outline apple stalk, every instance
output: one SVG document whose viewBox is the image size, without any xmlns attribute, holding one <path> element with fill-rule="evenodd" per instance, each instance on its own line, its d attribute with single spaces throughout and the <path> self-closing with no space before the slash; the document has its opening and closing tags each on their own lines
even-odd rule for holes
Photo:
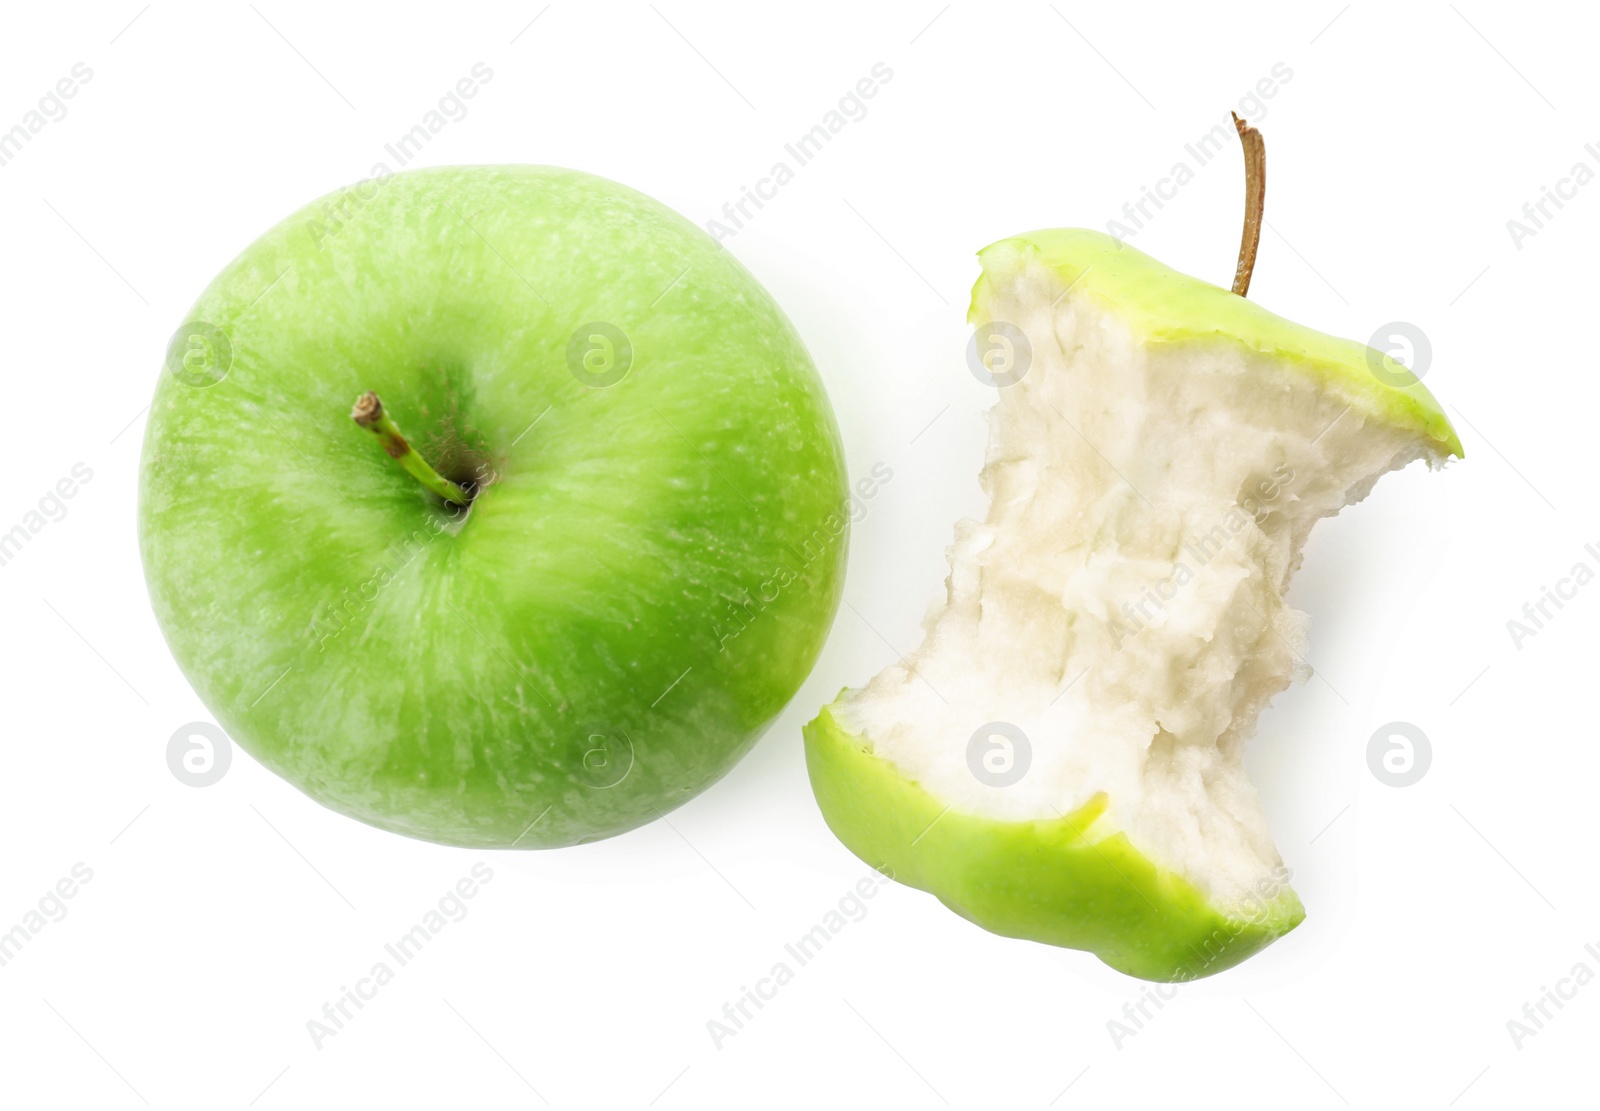
<svg viewBox="0 0 1600 1111">
<path fill-rule="evenodd" d="M 375 392 L 369 390 L 356 400 L 351 415 L 357 424 L 374 433 L 384 450 L 427 489 L 449 503 L 464 506 L 470 505 L 471 495 L 464 487 L 438 474 L 411 446 L 387 412 Z"/>
<path fill-rule="evenodd" d="M 1246 209 L 1241 243 L 1232 292 L 1241 297 L 1247 296 L 1259 245 L 1264 206 L 1265 182 L 1265 163 L 1264 140 L 1259 131 L 1233 112 L 1232 117 L 1243 148 L 1246 176 Z"/>
</svg>

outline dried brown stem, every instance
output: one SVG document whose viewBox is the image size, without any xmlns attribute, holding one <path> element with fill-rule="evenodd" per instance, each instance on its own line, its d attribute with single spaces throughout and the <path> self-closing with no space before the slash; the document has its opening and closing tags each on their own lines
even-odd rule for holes
<svg viewBox="0 0 1600 1111">
<path fill-rule="evenodd" d="M 1266 178 L 1264 142 L 1260 132 L 1234 113 L 1233 118 L 1244 152 L 1246 179 L 1246 204 L 1243 232 L 1232 291 L 1242 297 L 1247 295 L 1251 280 L 1258 250 L 1263 219 Z"/>
</svg>

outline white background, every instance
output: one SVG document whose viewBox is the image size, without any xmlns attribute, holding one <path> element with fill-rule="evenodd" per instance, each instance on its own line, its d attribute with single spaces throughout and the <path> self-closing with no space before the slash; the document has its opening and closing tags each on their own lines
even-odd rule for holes
<svg viewBox="0 0 1600 1111">
<path fill-rule="evenodd" d="M 1505 624 L 1600 542 L 1587 435 L 1600 394 L 1592 358 L 1599 184 L 1587 185 L 1519 249 L 1506 223 L 1568 173 L 1600 131 L 1591 56 L 1597 28 L 1575 6 L 1405 5 L 910 4 L 340 5 L 283 0 L 185 5 L 10 5 L 0 20 L 0 131 L 82 61 L 94 77 L 0 173 L 5 410 L 0 532 L 18 523 L 77 462 L 94 477 L 0 574 L 5 765 L 0 795 L 0 931 L 14 925 L 79 861 L 94 877 L 0 974 L 0 1104 L 19 1107 L 659 1106 L 986 1107 L 1217 1105 L 1476 1107 L 1591 1101 L 1600 986 L 1589 985 L 1518 1049 L 1506 1024 L 1597 944 L 1594 664 L 1600 585 L 1587 586 L 1536 636 L 1515 647 Z M 135 488 L 144 413 L 169 335 L 212 275 L 270 224 L 313 197 L 358 179 L 478 61 L 495 76 L 416 163 L 545 162 L 579 167 L 635 185 L 704 224 L 882 61 L 893 81 L 727 245 L 787 308 L 829 386 L 854 474 L 885 462 L 895 473 L 854 532 L 845 606 L 818 668 L 756 750 L 721 783 L 662 823 L 583 849 L 527 854 L 458 852 L 383 834 L 322 809 L 239 753 L 218 785 L 195 790 L 169 773 L 164 750 L 175 729 L 210 717 L 172 662 L 149 610 L 135 543 Z M 799 728 L 821 704 L 915 646 L 956 517 L 977 513 L 987 391 L 965 369 L 965 309 L 978 247 L 1034 226 L 1105 226 L 1280 62 L 1293 76 L 1254 108 L 1269 149 L 1268 222 L 1251 297 L 1289 318 L 1364 341 L 1388 320 L 1416 323 L 1433 345 L 1427 381 L 1457 424 L 1469 458 L 1443 472 L 1404 471 L 1314 536 L 1292 600 L 1313 615 L 1313 680 L 1282 695 L 1264 719 L 1249 762 L 1309 915 L 1302 928 L 1237 970 L 1188 986 L 1120 1045 L 1107 1027 L 1145 988 L 1087 955 L 989 936 L 910 888 L 890 887 L 740 1033 L 717 1049 L 705 1026 L 867 872 L 824 828 L 805 779 Z M 1232 145 L 1132 240 L 1172 266 L 1225 284 L 1231 278 L 1243 200 L 1238 149 Z M 306 1026 L 481 859 L 494 878 L 440 937 L 320 1050 Z M 1432 739 L 1433 765 L 1415 787 L 1385 787 L 1367 770 L 1367 738 L 1399 719 Z"/>
</svg>

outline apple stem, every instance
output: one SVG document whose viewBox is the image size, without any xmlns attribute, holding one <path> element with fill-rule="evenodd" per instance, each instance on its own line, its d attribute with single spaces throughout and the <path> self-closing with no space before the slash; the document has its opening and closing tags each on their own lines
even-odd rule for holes
<svg viewBox="0 0 1600 1111">
<path fill-rule="evenodd" d="M 385 409 L 375 392 L 369 390 L 357 399 L 351 413 L 352 418 L 360 426 L 374 433 L 387 454 L 398 462 L 426 488 L 449 503 L 466 506 L 472 498 L 465 488 L 439 475 L 410 445 Z"/>
<path fill-rule="evenodd" d="M 1259 245 L 1264 207 L 1264 198 L 1266 181 L 1264 139 L 1259 131 L 1233 112 L 1232 117 L 1243 147 L 1246 176 L 1246 206 L 1243 232 L 1232 292 L 1242 297 L 1247 296 Z"/>
</svg>

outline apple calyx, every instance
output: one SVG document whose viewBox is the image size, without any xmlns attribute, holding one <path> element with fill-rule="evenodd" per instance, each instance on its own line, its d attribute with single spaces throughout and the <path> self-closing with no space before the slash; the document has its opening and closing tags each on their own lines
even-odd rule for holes
<svg viewBox="0 0 1600 1111">
<path fill-rule="evenodd" d="M 1265 161 L 1264 140 L 1260 132 L 1235 113 L 1231 114 L 1243 148 L 1246 176 L 1246 208 L 1241 243 L 1232 292 L 1241 297 L 1247 296 L 1259 245 L 1264 209 L 1265 177 Z"/>
<path fill-rule="evenodd" d="M 370 390 L 357 398 L 351 413 L 352 419 L 360 426 L 374 433 L 387 454 L 398 462 L 426 488 L 448 503 L 463 506 L 471 505 L 472 495 L 468 489 L 438 474 L 411 446 L 387 412 L 375 392 Z"/>
</svg>

